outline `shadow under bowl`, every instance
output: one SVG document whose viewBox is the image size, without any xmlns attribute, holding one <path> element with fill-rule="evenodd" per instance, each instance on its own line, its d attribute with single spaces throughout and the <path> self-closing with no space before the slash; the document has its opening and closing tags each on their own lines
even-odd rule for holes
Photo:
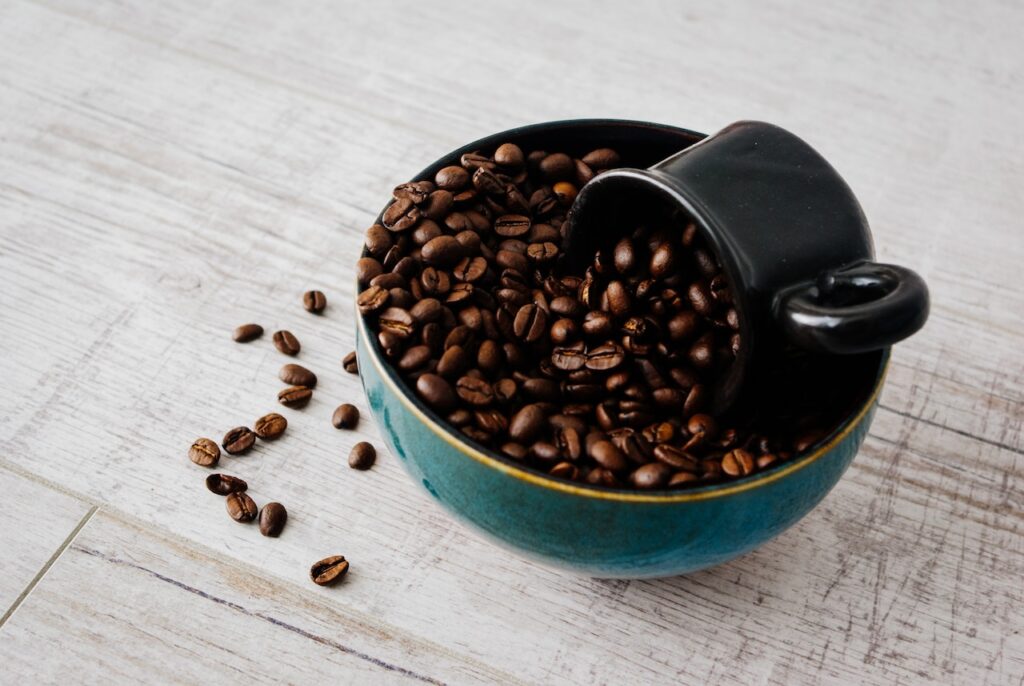
<svg viewBox="0 0 1024 686">
<path fill-rule="evenodd" d="M 682 491 L 643 492 L 609 489 L 564 481 L 530 469 L 470 441 L 420 401 L 387 361 L 365 319 L 357 316 L 357 352 L 359 372 L 371 411 L 390 447 L 412 478 L 452 513 L 493 540 L 542 563 L 600 578 L 652 578 L 688 573 L 722 563 L 758 547 L 796 523 L 825 497 L 849 466 L 869 430 L 888 365 L 889 349 L 859 357 L 860 388 L 850 388 L 851 407 L 844 420 L 814 449 L 791 460 L 739 480 Z M 495 134 L 447 154 L 414 178 L 432 178 L 438 169 L 457 162 L 463 153 L 478 150 L 491 151 L 498 145 L 511 140 L 527 150 L 542 149 L 580 155 L 595 147 L 615 147 L 626 165 L 643 168 L 703 138 L 693 131 L 644 122 L 609 120 L 573 120 L 534 125 Z M 850 384 L 850 374 L 837 374 L 834 384 Z"/>
</svg>

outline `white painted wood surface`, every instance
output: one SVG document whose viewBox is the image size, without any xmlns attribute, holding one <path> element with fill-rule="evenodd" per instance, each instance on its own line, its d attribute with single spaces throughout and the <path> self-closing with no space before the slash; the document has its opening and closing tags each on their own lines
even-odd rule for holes
<svg viewBox="0 0 1024 686">
<path fill-rule="evenodd" d="M 0 483 L 7 511 L 0 532 L 0 616 L 21 601 L 0 627 L 0 681 L 146 681 L 158 674 L 179 680 L 394 681 L 573 683 L 923 683 L 1018 684 L 1024 682 L 1024 462 L 1023 263 L 1024 54 L 1019 37 L 1024 8 L 1016 2 L 804 5 L 778 2 L 683 8 L 669 2 L 466 4 L 364 3 L 175 0 L 163 3 L 11 1 L 0 4 L 0 420 Z M 523 123 L 575 116 L 614 116 L 657 120 L 709 131 L 741 117 L 772 120 L 805 136 L 844 173 L 872 220 L 879 257 L 919 268 L 933 289 L 933 315 L 925 331 L 898 348 L 872 433 L 847 476 L 819 508 L 785 535 L 738 561 L 688 577 L 651 582 L 601 582 L 551 572 L 490 546 L 434 508 L 386 453 L 366 475 L 343 466 L 350 444 L 379 436 L 369 421 L 352 434 L 336 433 L 327 422 L 335 403 L 360 397 L 357 379 L 341 372 L 339 358 L 352 347 L 350 267 L 361 235 L 395 183 L 465 140 Z M 292 515 L 282 539 L 270 541 L 228 519 L 184 454 L 195 435 L 213 435 L 275 408 L 277 355 L 267 339 L 242 347 L 229 342 L 230 328 L 248 319 L 294 331 L 321 382 L 312 406 L 292 413 L 286 439 L 223 465 L 248 480 L 257 501 L 281 500 Z M 315 588 L 305 579 L 310 562 L 337 551 L 354 561 L 351 577 L 337 589 Z M 298 295 L 308 287 L 322 287 L 332 304 L 322 320 L 301 311 Z M 100 510 L 72 535 L 94 505 Z"/>
</svg>

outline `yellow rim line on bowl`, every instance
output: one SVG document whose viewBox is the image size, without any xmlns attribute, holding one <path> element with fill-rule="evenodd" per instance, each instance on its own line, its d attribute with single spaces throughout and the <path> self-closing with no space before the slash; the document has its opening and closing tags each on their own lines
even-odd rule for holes
<svg viewBox="0 0 1024 686">
<path fill-rule="evenodd" d="M 842 441 L 857 427 L 874 404 L 885 381 L 891 358 L 887 357 L 870 396 L 854 416 L 837 435 L 814 451 L 763 478 L 701 492 L 660 495 L 636 493 L 625 493 L 584 488 L 525 470 L 502 462 L 484 453 L 455 436 L 415 405 L 404 390 L 396 384 L 374 351 L 372 340 L 367 337 L 364 318 L 356 314 L 358 333 L 362 336 L 366 349 L 382 379 L 395 393 L 406 407 L 439 437 L 454 448 L 477 461 L 513 477 L 535 485 L 575 495 L 615 501 L 643 503 L 673 503 L 705 500 L 739 493 L 772 483 L 814 462 Z"/>
</svg>

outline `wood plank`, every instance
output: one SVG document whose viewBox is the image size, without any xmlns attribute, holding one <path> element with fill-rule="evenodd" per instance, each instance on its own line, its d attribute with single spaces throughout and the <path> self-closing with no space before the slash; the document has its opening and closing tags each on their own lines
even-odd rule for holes
<svg viewBox="0 0 1024 686">
<path fill-rule="evenodd" d="M 817 6 L 812 13 L 770 2 L 738 10 L 611 7 L 594 13 L 567 2 L 503 16 L 499 42 L 482 5 L 451 12 L 387 5 L 364 13 L 330 2 L 290 16 L 265 3 L 178 1 L 144 9 L 112 3 L 11 3 L 0 7 L 0 88 L 5 106 L 0 137 L 0 325 L 0 371 L 8 391 L 0 400 L 0 446 L 33 472 L 148 524 L 224 553 L 223 564 L 255 567 L 279 584 L 306 592 L 305 570 L 319 555 L 342 551 L 373 577 L 336 595 L 311 589 L 327 612 L 354 612 L 531 682 L 604 683 L 636 681 L 814 683 L 819 681 L 1013 683 L 1024 678 L 1020 607 L 1024 374 L 1019 365 L 1024 292 L 1013 286 L 1024 249 L 1015 232 L 1024 203 L 1012 179 L 1021 176 L 1024 142 L 1012 114 L 1024 106 L 1023 58 L 1014 33 L 1021 7 L 1007 2 L 925 7 Z M 638 583 L 579 580 L 536 567 L 480 541 L 429 505 L 386 454 L 370 474 L 349 473 L 342 458 L 353 441 L 379 438 L 367 421 L 355 434 L 337 434 L 326 422 L 335 403 L 362 397 L 356 381 L 337 367 L 351 343 L 351 252 L 391 186 L 461 141 L 515 124 L 585 112 L 665 120 L 708 131 L 735 118 L 755 116 L 788 125 L 822 149 L 852 183 L 873 220 L 881 257 L 921 268 L 936 295 L 932 320 L 921 334 L 898 348 L 873 434 L 849 475 L 818 511 L 786 535 L 740 561 L 685 579 Z M 274 408 L 276 355 L 266 340 L 241 348 L 226 339 L 233 325 L 249 319 L 294 331 L 304 341 L 302 360 L 321 375 L 317 401 L 295 414 L 285 441 L 224 465 L 249 480 L 257 500 L 280 499 L 293 513 L 285 537 L 270 543 L 229 521 L 183 454 L 196 433 L 218 434 Z M 311 285 L 326 289 L 333 305 L 324 320 L 313 320 L 297 307 L 298 294 Z M 626 27 L 609 50 L 594 47 L 609 25 Z M 502 78 L 485 96 L 460 84 L 486 82 Z M 166 654 L 154 649 L 140 663 L 159 666 Z M 461 50 L 439 55 L 444 39 L 457 39 Z"/>
<path fill-rule="evenodd" d="M 274 582 L 219 555 L 210 555 L 101 512 L 87 525 L 29 599 L 2 631 L 0 657 L 8 674 L 31 674 L 35 681 L 49 683 L 146 683 L 157 677 L 163 683 L 224 683 L 242 678 L 251 683 L 296 683 L 323 680 L 329 683 L 445 683 L 435 675 L 460 683 L 516 683 L 516 678 L 463 659 L 437 645 L 396 632 L 372 618 L 346 611 L 343 599 L 348 587 L 370 582 L 356 566 L 342 584 L 325 592 L 339 599 L 336 604 L 325 604 L 317 595 Z"/>
<path fill-rule="evenodd" d="M 4 522 L 0 529 L 0 556 L 4 570 L 0 577 L 0 627 L 2 625 L 60 552 L 66 542 L 90 511 L 88 503 L 50 488 L 0 466 L 0 492 L 4 497 Z"/>
</svg>

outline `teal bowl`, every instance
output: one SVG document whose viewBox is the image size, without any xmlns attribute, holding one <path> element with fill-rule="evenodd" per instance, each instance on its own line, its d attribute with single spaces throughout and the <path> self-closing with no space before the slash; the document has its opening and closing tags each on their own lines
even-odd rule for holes
<svg viewBox="0 0 1024 686">
<path fill-rule="evenodd" d="M 610 489 L 565 481 L 525 467 L 473 443 L 424 405 L 390 366 L 365 320 L 357 315 L 357 355 L 359 372 L 371 411 L 391 449 L 411 477 L 452 514 L 500 544 L 545 564 L 600 578 L 651 578 L 684 574 L 726 562 L 767 542 L 800 520 L 826 496 L 850 465 L 869 429 L 888 365 L 889 349 L 871 354 L 868 361 L 873 374 L 850 392 L 857 399 L 845 419 L 810 452 L 744 479 L 682 491 L 642 492 Z M 537 125 L 508 131 L 477 141 L 440 159 L 415 178 L 427 178 L 468 151 L 491 148 L 508 140 L 533 149 L 573 150 L 607 146 L 617 147 L 629 165 L 644 167 L 701 138 L 699 133 L 649 123 L 608 120 L 576 120 Z M 837 377 L 836 383 L 848 383 L 847 378 Z"/>
</svg>

